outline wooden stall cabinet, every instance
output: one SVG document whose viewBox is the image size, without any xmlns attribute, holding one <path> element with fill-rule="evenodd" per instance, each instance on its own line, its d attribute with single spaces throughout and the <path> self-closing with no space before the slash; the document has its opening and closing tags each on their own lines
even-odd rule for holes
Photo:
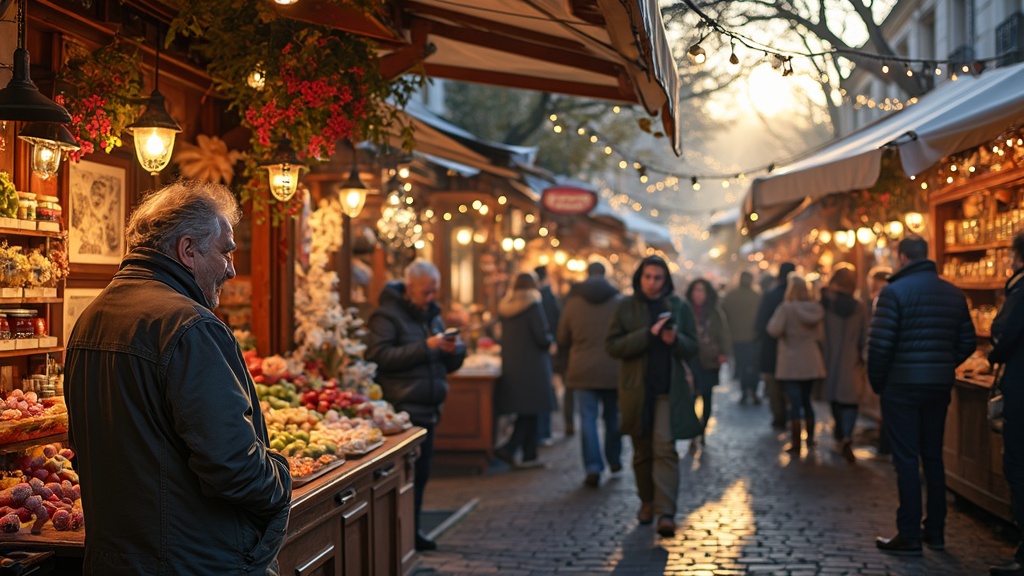
<svg viewBox="0 0 1024 576">
<path fill-rule="evenodd" d="M 458 371 L 448 376 L 449 390 L 441 419 L 435 430 L 434 448 L 439 460 L 469 464 L 481 472 L 486 472 L 488 463 L 493 456 L 494 432 L 493 396 L 499 373 L 495 372 L 468 372 Z"/>
<path fill-rule="evenodd" d="M 420 428 L 414 428 L 401 434 L 387 437 L 383 446 L 363 457 L 353 457 L 338 469 L 295 489 L 287 536 L 279 557 L 282 576 L 355 576 L 402 575 L 410 573 L 415 566 L 413 481 L 415 459 L 426 432 Z"/>
</svg>

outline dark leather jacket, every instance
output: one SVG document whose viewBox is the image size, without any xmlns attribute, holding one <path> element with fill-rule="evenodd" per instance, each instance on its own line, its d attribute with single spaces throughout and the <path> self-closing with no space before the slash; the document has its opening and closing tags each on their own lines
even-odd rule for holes
<svg viewBox="0 0 1024 576">
<path fill-rule="evenodd" d="M 868 374 L 872 388 L 879 394 L 884 390 L 909 387 L 939 389 L 952 387 L 955 379 L 955 369 L 975 351 L 976 337 L 964 294 L 961 290 L 938 277 L 935 263 L 929 259 L 908 264 L 892 276 L 880 293 L 872 320 L 869 339 Z"/>
<path fill-rule="evenodd" d="M 233 333 L 208 309 L 206 299 L 192 275 L 176 261 L 152 249 L 140 249 L 126 255 L 112 281 L 79 318 L 68 341 L 64 391 L 69 413 L 70 440 L 77 453 L 84 511 L 88 519 L 84 573 L 107 576 L 149 574 L 265 574 L 276 569 L 276 555 L 282 543 L 290 506 L 291 482 L 286 459 L 267 451 L 267 432 L 252 381 Z"/>
<path fill-rule="evenodd" d="M 1024 270 L 1018 270 L 1007 282 L 1005 290 L 1005 300 L 992 324 L 991 332 L 993 347 L 988 357 L 989 361 L 994 364 L 1001 364 L 1005 367 L 1000 384 L 1005 396 L 1016 399 L 1024 397 L 1024 356 L 1021 352 L 1024 341 L 1024 283 Z"/>
<path fill-rule="evenodd" d="M 379 307 L 369 316 L 366 359 L 378 364 L 377 381 L 382 387 L 384 399 L 392 403 L 396 409 L 409 412 L 413 424 L 430 427 L 439 421 L 442 405 L 448 395 L 447 374 L 460 368 L 465 358 L 466 348 L 461 342 L 452 354 L 428 348 L 425 341 L 430 336 L 445 331 L 439 308 L 435 302 L 425 311 L 416 308 L 405 297 L 405 284 L 401 282 L 390 282 L 383 288 L 379 301 Z"/>
</svg>

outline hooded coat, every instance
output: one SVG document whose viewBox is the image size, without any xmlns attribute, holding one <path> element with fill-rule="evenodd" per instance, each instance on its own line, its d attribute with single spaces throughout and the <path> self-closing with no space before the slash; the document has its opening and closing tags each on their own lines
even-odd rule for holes
<svg viewBox="0 0 1024 576">
<path fill-rule="evenodd" d="M 858 404 L 866 385 L 866 366 L 864 360 L 864 353 L 866 342 L 867 313 L 863 303 L 847 294 L 833 292 L 823 296 L 822 305 L 825 310 L 825 347 L 826 377 L 824 387 L 824 396 L 826 401 L 847 404 Z"/>
<path fill-rule="evenodd" d="M 772 316 L 784 300 L 788 272 L 795 271 L 795 266 L 790 263 L 783 263 L 780 267 L 778 282 L 776 286 L 765 293 L 760 302 L 755 323 L 755 330 L 759 343 L 759 368 L 762 373 L 774 374 L 776 370 L 777 355 L 777 340 L 767 332 L 767 325 Z"/>
<path fill-rule="evenodd" d="M 494 403 L 495 414 L 522 414 L 531 415 L 549 412 L 554 410 L 552 382 L 552 358 L 549 351 L 554 339 L 549 330 L 542 304 L 541 293 L 535 289 L 517 289 L 499 303 L 498 311 L 502 324 L 502 344 L 501 348 L 502 372 L 495 394 Z"/>
<path fill-rule="evenodd" d="M 69 414 L 69 438 L 78 455 L 77 470 L 81 476 L 82 500 L 89 525 L 85 542 L 84 573 L 108 575 L 167 574 L 267 574 L 283 542 L 291 501 L 291 480 L 286 459 L 267 450 L 268 435 L 253 382 L 233 332 L 214 315 L 193 275 L 179 262 L 155 250 L 140 247 L 126 255 L 112 281 L 79 317 L 68 342 L 64 392 Z"/>
<path fill-rule="evenodd" d="M 384 399 L 392 403 L 398 411 L 408 411 L 412 423 L 421 426 L 437 425 L 448 390 L 447 374 L 460 368 L 466 356 L 465 345 L 460 342 L 453 353 L 427 348 L 426 338 L 444 331 L 445 327 L 440 316 L 440 307 L 433 301 L 426 310 L 421 310 L 405 298 L 406 288 L 405 283 L 396 281 L 386 284 L 380 295 L 378 308 L 371 314 L 368 324 L 366 359 L 378 364 L 377 381 L 382 387 Z"/>
<path fill-rule="evenodd" d="M 758 312 L 763 296 L 750 285 L 741 285 L 726 294 L 721 305 L 722 310 L 726 317 L 733 343 L 746 343 L 756 341 L 758 336 L 755 326 Z"/>
<path fill-rule="evenodd" d="M 825 338 L 823 324 L 825 312 L 820 303 L 813 301 L 789 301 L 781 304 L 769 321 L 766 328 L 767 333 L 778 340 L 777 358 L 775 376 L 778 381 L 806 381 L 824 378 L 827 373 L 821 350 L 821 344 Z"/>
<path fill-rule="evenodd" d="M 609 325 L 605 344 L 607 353 L 621 361 L 618 384 L 621 433 L 639 437 L 645 433 L 643 418 L 645 403 L 655 401 L 645 394 L 645 383 L 648 367 L 648 352 L 655 337 L 649 332 L 657 319 L 651 317 L 647 300 L 642 292 L 640 280 L 642 271 L 646 265 L 653 264 L 663 267 L 667 278 L 667 286 L 661 298 L 665 306 L 671 313 L 677 329 L 677 340 L 671 347 L 669 382 L 670 417 L 673 439 L 690 439 L 701 433 L 702 426 L 694 411 L 693 393 L 687 381 L 684 362 L 697 354 L 696 325 L 692 311 L 686 302 L 674 294 L 674 286 L 667 265 L 660 257 L 648 257 L 643 260 L 633 276 L 633 295 L 620 299 Z"/>
<path fill-rule="evenodd" d="M 568 351 L 568 369 L 566 375 L 566 387 L 577 389 L 617 389 L 620 362 L 605 351 L 605 339 L 609 323 L 621 297 L 619 292 L 604 276 L 593 276 L 573 287 L 567 299 L 558 325 L 557 338 L 559 349 Z"/>
</svg>

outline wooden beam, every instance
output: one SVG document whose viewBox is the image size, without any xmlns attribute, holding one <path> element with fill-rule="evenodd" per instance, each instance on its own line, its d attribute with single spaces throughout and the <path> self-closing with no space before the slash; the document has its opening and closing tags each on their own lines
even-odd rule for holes
<svg viewBox="0 0 1024 576">
<path fill-rule="evenodd" d="M 622 68 L 617 63 L 582 53 L 568 51 L 549 46 L 524 41 L 516 37 L 500 35 L 484 31 L 458 27 L 434 22 L 430 28 L 430 33 L 464 43 L 527 57 L 544 62 L 550 62 L 608 76 L 618 76 Z"/>
<path fill-rule="evenodd" d="M 383 19 L 382 15 L 372 16 L 350 6 L 327 0 L 304 0 L 290 5 L 273 4 L 274 9 L 280 14 L 285 17 L 318 25 L 331 27 L 345 32 L 389 42 L 403 41 L 401 33 Z"/>
<path fill-rule="evenodd" d="M 431 44 L 417 42 L 412 44 L 379 58 L 379 67 L 381 75 L 385 78 L 392 79 L 396 78 L 404 74 L 412 68 L 422 63 L 425 59 L 436 51 L 436 47 Z"/>
<path fill-rule="evenodd" d="M 459 66 L 430 64 L 429 60 L 425 65 L 425 72 L 429 76 L 454 80 L 523 89 L 527 89 L 630 103 L 637 103 L 636 94 L 626 86 L 610 86 L 542 78 L 516 74 L 457 67 Z"/>
<path fill-rule="evenodd" d="M 441 24 L 437 18 L 461 24 L 469 28 L 490 32 L 504 36 L 518 38 L 525 41 L 582 53 L 586 53 L 586 47 L 578 41 L 568 38 L 546 34 L 482 18 L 471 16 L 467 14 L 417 2 L 409 2 L 404 5 L 405 11 L 418 19 L 429 20 L 433 23 Z M 427 16 L 435 18 L 421 18 Z"/>
</svg>

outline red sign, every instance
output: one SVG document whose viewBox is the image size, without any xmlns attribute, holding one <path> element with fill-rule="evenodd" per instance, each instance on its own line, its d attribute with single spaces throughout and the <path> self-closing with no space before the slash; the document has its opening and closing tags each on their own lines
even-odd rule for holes
<svg viewBox="0 0 1024 576">
<path fill-rule="evenodd" d="M 562 215 L 581 215 L 589 213 L 597 204 L 597 196 L 595 192 L 586 189 L 564 186 L 557 186 L 543 190 L 541 201 L 542 207 L 549 212 Z"/>
</svg>

